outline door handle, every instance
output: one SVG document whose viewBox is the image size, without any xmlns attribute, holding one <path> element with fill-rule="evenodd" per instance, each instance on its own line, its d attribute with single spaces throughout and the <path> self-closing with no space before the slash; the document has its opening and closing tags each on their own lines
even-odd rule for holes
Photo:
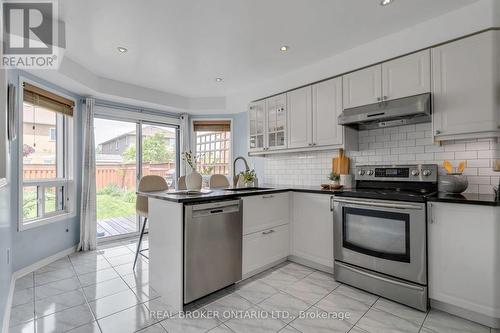
<svg viewBox="0 0 500 333">
<path fill-rule="evenodd" d="M 421 209 L 424 207 L 417 205 L 408 204 L 390 203 L 386 203 L 371 201 L 354 200 L 348 199 L 344 199 L 336 198 L 334 200 L 340 203 L 353 204 L 363 206 L 368 206 L 384 208 L 405 209 Z"/>
<path fill-rule="evenodd" d="M 343 268 L 371 278 L 372 278 L 388 283 L 406 288 L 421 291 L 425 290 L 424 289 L 423 287 L 412 285 L 394 280 L 390 279 L 374 274 L 348 266 L 339 262 L 335 261 L 335 264 L 342 267 Z"/>
</svg>

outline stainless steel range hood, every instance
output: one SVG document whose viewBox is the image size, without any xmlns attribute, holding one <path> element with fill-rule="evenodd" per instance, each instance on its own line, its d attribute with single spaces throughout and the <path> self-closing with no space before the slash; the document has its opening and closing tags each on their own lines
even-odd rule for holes
<svg viewBox="0 0 500 333">
<path fill-rule="evenodd" d="M 414 96 L 357 107 L 353 108 L 345 109 L 342 114 L 338 117 L 338 124 L 353 127 L 357 129 L 369 129 L 389 127 L 428 122 L 432 122 L 431 111 L 430 93 L 429 93 Z"/>
</svg>

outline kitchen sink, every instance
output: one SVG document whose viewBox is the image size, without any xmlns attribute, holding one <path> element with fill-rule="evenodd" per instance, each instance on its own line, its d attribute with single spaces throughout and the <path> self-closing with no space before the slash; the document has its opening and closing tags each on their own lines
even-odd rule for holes
<svg viewBox="0 0 500 333">
<path fill-rule="evenodd" d="M 229 191 L 250 191 L 267 190 L 271 190 L 274 188 L 258 187 L 246 187 L 244 188 L 228 188 L 224 190 Z"/>
</svg>

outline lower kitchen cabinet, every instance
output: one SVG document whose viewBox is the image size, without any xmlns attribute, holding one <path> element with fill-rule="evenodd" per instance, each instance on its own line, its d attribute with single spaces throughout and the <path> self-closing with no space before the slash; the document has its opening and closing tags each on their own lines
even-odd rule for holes
<svg viewBox="0 0 500 333">
<path fill-rule="evenodd" d="M 330 200 L 331 196 L 323 194 L 299 193 L 295 191 L 292 195 L 291 242 L 291 254 L 301 259 L 304 259 L 314 264 L 318 264 L 333 271 L 333 214 L 330 209 Z"/>
<path fill-rule="evenodd" d="M 264 268 L 271 264 L 287 257 L 289 253 L 289 225 L 283 225 L 243 236 L 243 247 L 242 270 L 244 278 L 249 277 L 249 274 L 257 273 Z"/>
<path fill-rule="evenodd" d="M 428 206 L 428 259 L 429 297 L 431 301 L 431 306 L 477 321 L 489 326 L 498 327 L 500 321 L 500 207 L 463 204 L 441 203 L 431 202 Z"/>
<path fill-rule="evenodd" d="M 289 222 L 289 192 L 283 192 L 244 197 L 242 198 L 243 202 L 243 235 L 261 231 L 272 227 L 290 223 Z"/>
</svg>

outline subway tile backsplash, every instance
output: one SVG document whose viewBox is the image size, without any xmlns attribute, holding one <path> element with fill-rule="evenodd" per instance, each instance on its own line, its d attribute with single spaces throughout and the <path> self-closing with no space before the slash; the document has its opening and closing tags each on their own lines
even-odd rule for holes
<svg viewBox="0 0 500 333">
<path fill-rule="evenodd" d="M 493 171 L 493 158 L 500 158 L 500 144 L 494 139 L 459 140 L 446 142 L 441 145 L 433 143 L 430 123 L 382 129 L 359 131 L 359 150 L 345 152 L 351 159 L 351 166 L 363 164 L 379 165 L 384 164 L 401 164 L 434 163 L 441 165 L 444 160 L 450 160 L 456 167 L 461 160 L 467 160 L 467 167 L 464 172 L 468 179 L 469 185 L 467 192 L 478 193 L 493 193 L 493 186 L 499 183 L 500 173 Z M 327 177 L 331 169 L 331 159 L 337 155 L 337 150 L 312 152 L 279 154 L 266 157 L 264 163 L 264 182 L 268 184 L 285 185 L 319 186 L 320 184 L 328 182 Z"/>
</svg>

